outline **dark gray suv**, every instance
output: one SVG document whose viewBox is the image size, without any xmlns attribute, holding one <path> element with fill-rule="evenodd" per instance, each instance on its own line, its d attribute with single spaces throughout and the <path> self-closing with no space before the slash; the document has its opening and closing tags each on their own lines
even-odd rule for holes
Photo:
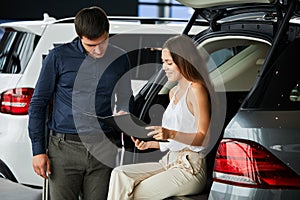
<svg viewBox="0 0 300 200">
<path fill-rule="evenodd" d="M 208 172 L 207 190 L 197 196 L 184 197 L 184 199 L 299 199 L 300 195 L 300 77 L 300 69 L 297 63 L 297 57 L 300 51 L 300 0 L 248 0 L 238 1 L 228 0 L 200 1 L 178 0 L 184 5 L 193 7 L 195 11 L 183 33 L 188 35 L 190 28 L 199 25 L 209 25 L 209 28 L 192 37 L 199 49 L 205 49 L 208 55 L 207 64 L 211 79 L 218 95 L 225 95 L 226 99 L 221 101 L 224 112 L 223 120 L 212 122 L 222 127 L 211 142 L 211 151 L 207 154 Z M 162 112 L 152 112 L 152 108 L 165 108 L 168 103 L 168 92 L 170 87 L 166 81 L 164 74 L 160 72 L 153 75 L 153 79 L 147 83 L 135 98 L 135 114 L 147 122 L 160 118 Z M 134 161 L 139 162 L 148 157 L 140 152 Z"/>
</svg>

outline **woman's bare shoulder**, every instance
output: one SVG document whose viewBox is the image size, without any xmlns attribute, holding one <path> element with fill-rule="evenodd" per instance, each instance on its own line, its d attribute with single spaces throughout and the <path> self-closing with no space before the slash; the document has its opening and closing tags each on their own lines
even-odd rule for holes
<svg viewBox="0 0 300 200">
<path fill-rule="evenodd" d="M 206 87 L 203 83 L 199 82 L 193 82 L 191 86 L 191 89 L 188 95 L 190 100 L 192 101 L 200 98 L 201 99 L 208 99 L 209 97 L 208 91 Z"/>
<path fill-rule="evenodd" d="M 206 92 L 207 90 L 205 85 L 203 84 L 205 83 L 197 82 L 192 82 L 191 87 L 191 89 L 192 91 L 198 93 L 199 92 L 203 93 L 201 92 Z"/>
</svg>

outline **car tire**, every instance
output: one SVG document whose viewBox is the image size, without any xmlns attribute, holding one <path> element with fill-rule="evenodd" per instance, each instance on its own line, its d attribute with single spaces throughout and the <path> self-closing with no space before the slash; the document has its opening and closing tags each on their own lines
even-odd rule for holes
<svg viewBox="0 0 300 200">
<path fill-rule="evenodd" d="M 5 178 L 17 183 L 18 182 L 14 175 L 13 174 L 9 169 L 5 163 L 1 160 L 0 161 L 0 178 Z"/>
</svg>

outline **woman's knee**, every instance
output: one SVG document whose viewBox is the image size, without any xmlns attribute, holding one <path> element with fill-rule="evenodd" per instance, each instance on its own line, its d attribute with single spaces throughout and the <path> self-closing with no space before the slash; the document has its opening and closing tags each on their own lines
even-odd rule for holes
<svg viewBox="0 0 300 200">
<path fill-rule="evenodd" d="M 113 169 L 111 173 L 111 177 L 121 176 L 119 175 L 122 174 L 123 174 L 123 170 L 118 167 L 117 167 Z"/>
</svg>

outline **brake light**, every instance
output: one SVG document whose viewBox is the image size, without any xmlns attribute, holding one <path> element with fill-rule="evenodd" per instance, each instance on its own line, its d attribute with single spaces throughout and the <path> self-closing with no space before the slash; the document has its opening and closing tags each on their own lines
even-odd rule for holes
<svg viewBox="0 0 300 200">
<path fill-rule="evenodd" d="M 0 106 L 1 104 L 0 111 L 0 112 L 9 114 L 18 115 L 24 115 L 28 114 L 28 110 L 31 98 L 33 94 L 34 89 L 30 88 L 14 88 L 16 89 L 11 89 L 6 91 L 1 94 L 1 99 Z"/>
<path fill-rule="evenodd" d="M 270 188 L 277 189 L 300 188 L 300 177 L 282 162 L 263 147 L 256 143 L 242 140 L 233 140 L 225 139 L 221 141 L 218 149 L 215 162 L 214 173 L 214 181 L 240 186 L 256 188 Z"/>
</svg>

